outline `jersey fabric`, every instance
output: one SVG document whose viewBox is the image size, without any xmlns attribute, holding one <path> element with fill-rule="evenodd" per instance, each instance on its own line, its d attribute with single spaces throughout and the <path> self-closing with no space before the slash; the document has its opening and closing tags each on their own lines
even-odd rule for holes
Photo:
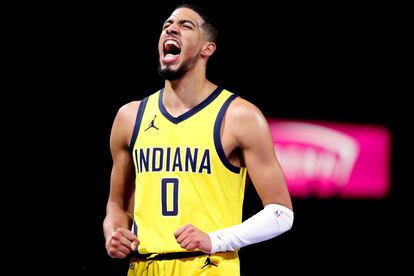
<svg viewBox="0 0 414 276">
<path fill-rule="evenodd" d="M 170 260 L 143 260 L 134 258 L 131 258 L 127 276 L 134 276 L 138 275 L 143 276 L 164 276 L 162 275 L 169 276 L 214 276 L 220 275 L 227 276 L 240 276 L 240 263 L 237 252 L 222 252 L 209 256 L 203 256 Z M 209 258 L 209 262 L 207 262 L 207 258 Z"/>
<path fill-rule="evenodd" d="M 181 226 L 190 223 L 206 233 L 241 223 L 242 219 L 242 209 L 246 176 L 246 168 L 233 166 L 227 158 L 222 147 L 220 136 L 220 130 L 225 113 L 230 103 L 237 95 L 218 86 L 203 102 L 178 117 L 173 117 L 166 109 L 163 104 L 163 89 L 142 100 L 139 107 L 130 146 L 136 172 L 134 211 L 134 231 L 140 241 L 138 252 L 142 254 L 153 253 L 180 252 L 185 250 L 175 241 L 174 232 Z"/>
</svg>

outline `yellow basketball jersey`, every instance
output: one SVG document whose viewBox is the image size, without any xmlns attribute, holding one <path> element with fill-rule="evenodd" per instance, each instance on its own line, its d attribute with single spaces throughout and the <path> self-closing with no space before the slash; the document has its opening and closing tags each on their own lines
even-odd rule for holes
<svg viewBox="0 0 414 276">
<path fill-rule="evenodd" d="M 213 231 L 241 223 L 246 173 L 246 168 L 240 168 L 232 165 L 226 157 L 222 147 L 220 136 L 220 130 L 224 115 L 230 103 L 237 95 L 218 87 L 211 95 L 200 104 L 178 117 L 171 116 L 162 103 L 163 89 L 142 100 L 138 111 L 130 147 L 135 166 L 136 179 L 135 184 L 134 229 L 140 241 L 139 253 L 160 253 L 184 251 L 175 240 L 174 233 L 177 229 L 185 224 L 190 223 L 207 233 Z"/>
</svg>

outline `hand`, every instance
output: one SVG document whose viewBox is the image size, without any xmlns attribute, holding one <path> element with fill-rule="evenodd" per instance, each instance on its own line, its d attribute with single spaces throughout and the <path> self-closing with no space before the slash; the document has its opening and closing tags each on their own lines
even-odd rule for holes
<svg viewBox="0 0 414 276">
<path fill-rule="evenodd" d="M 199 249 L 204 252 L 208 253 L 211 252 L 212 247 L 210 239 L 208 235 L 200 230 L 194 226 L 190 224 L 186 224 L 178 229 L 174 234 L 176 239 L 177 243 L 179 243 L 181 247 L 189 251 L 194 251 L 195 249 Z"/>
<path fill-rule="evenodd" d="M 109 256 L 113 258 L 118 258 L 123 259 L 132 252 L 130 251 L 136 251 L 140 242 L 136 236 L 129 230 L 124 228 L 118 228 L 112 234 L 106 243 L 106 249 Z"/>
</svg>

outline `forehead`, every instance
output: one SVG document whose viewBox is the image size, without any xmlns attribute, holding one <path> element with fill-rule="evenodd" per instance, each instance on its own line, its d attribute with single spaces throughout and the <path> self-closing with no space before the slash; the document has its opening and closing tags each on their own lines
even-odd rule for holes
<svg viewBox="0 0 414 276">
<path fill-rule="evenodd" d="M 191 9 L 187 8 L 180 8 L 173 11 L 173 12 L 167 20 L 168 21 L 176 21 L 189 20 L 196 24 L 196 25 L 201 26 L 203 22 L 203 20 L 196 12 Z"/>
</svg>

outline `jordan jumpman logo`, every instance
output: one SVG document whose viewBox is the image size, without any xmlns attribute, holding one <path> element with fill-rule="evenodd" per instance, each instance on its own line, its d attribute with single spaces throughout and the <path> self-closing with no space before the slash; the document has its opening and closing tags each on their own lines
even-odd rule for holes
<svg viewBox="0 0 414 276">
<path fill-rule="evenodd" d="M 156 116 L 155 114 L 154 118 L 149 125 L 145 130 L 146 131 L 151 128 L 151 127 L 157 129 L 155 130 L 159 130 L 159 128 L 155 126 L 154 122 L 156 117 Z"/>
</svg>

